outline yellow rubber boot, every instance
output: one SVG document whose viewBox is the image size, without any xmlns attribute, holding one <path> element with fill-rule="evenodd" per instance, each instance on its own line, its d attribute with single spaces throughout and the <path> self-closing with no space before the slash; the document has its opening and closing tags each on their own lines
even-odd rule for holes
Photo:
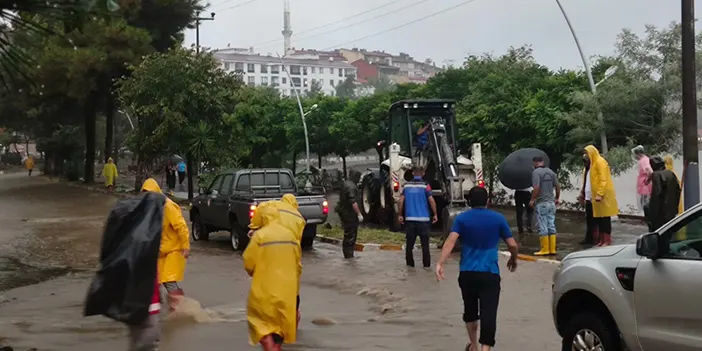
<svg viewBox="0 0 702 351">
<path fill-rule="evenodd" d="M 549 236 L 539 236 L 540 246 L 540 251 L 534 253 L 535 256 L 543 256 L 548 255 L 550 254 L 549 249 Z"/>
<path fill-rule="evenodd" d="M 556 236 L 554 233 L 553 235 L 549 235 L 549 252 L 551 255 L 555 255 L 557 251 L 556 250 Z"/>
</svg>

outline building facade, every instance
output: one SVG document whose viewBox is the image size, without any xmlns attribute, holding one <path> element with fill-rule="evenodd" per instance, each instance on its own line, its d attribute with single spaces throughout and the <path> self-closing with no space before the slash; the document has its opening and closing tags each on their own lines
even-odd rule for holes
<svg viewBox="0 0 702 351">
<path fill-rule="evenodd" d="M 224 49 L 216 51 L 213 55 L 221 62 L 221 66 L 225 71 L 241 74 L 244 83 L 253 86 L 271 86 L 279 90 L 283 96 L 294 96 L 294 88 L 301 95 L 309 92 L 313 84 L 318 85 L 324 94 L 332 96 L 336 94 L 336 86 L 345 81 L 348 76 L 356 77 L 356 68 L 347 62 L 335 60 L 331 57 L 327 59 L 322 59 L 314 55 L 299 56 L 289 55 L 283 58 L 286 67 L 289 71 L 290 78 L 285 72 L 280 61 L 277 57 L 254 54 L 244 54 L 238 49 Z"/>
</svg>

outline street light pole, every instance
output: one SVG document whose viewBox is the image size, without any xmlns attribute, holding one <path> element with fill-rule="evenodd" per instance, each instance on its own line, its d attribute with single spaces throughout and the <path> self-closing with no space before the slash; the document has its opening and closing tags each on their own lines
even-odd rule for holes
<svg viewBox="0 0 702 351">
<path fill-rule="evenodd" d="M 555 0 L 560 9 L 569 28 L 579 52 L 584 66 L 590 87 L 593 97 L 596 93 L 596 85 L 590 69 L 590 66 L 585 56 L 581 46 L 578 38 L 564 8 L 559 0 Z M 608 150 L 608 146 L 606 134 L 604 127 L 604 120 L 603 115 L 601 111 L 598 106 L 598 119 L 603 126 L 601 133 L 601 145 L 603 154 L 607 154 Z"/>
<path fill-rule="evenodd" d="M 215 12 L 210 13 L 211 17 L 200 17 L 200 11 L 196 12 L 196 19 L 195 17 L 196 23 L 195 22 L 196 32 L 196 52 L 199 53 L 200 51 L 199 28 L 201 20 L 202 21 L 213 21 L 215 17 Z"/>
<path fill-rule="evenodd" d="M 695 51 L 694 0 L 681 0 L 682 64 L 682 122 L 684 173 L 683 185 L 685 209 L 688 209 L 698 203 L 700 198 L 698 143 L 697 106 Z"/>
<path fill-rule="evenodd" d="M 308 132 L 305 118 L 306 114 L 302 106 L 300 97 L 298 91 L 293 84 L 292 78 L 288 70 L 286 69 L 285 64 L 281 56 L 277 52 L 276 54 L 282 66 L 283 71 L 286 72 L 289 81 L 297 101 L 298 106 L 302 121 L 304 133 L 306 150 L 306 169 L 308 176 L 310 173 L 310 148 L 309 143 Z"/>
</svg>

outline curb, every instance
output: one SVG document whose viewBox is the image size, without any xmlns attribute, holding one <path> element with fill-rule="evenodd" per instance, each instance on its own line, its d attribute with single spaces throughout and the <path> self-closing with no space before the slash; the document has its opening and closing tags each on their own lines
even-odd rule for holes
<svg viewBox="0 0 702 351">
<path fill-rule="evenodd" d="M 585 216 L 585 210 L 561 209 L 557 209 L 557 213 L 567 214 L 574 215 L 580 215 Z M 621 219 L 636 220 L 645 221 L 645 219 L 642 215 L 624 214 L 621 213 L 616 216 Z M 515 206 L 502 204 L 501 204 L 494 204 L 489 206 L 492 208 L 509 209 L 515 210 Z"/>
<path fill-rule="evenodd" d="M 520 260 L 532 262 L 540 262 L 552 264 L 560 264 L 561 262 L 562 261 L 551 259 L 547 259 L 531 255 L 523 254 L 518 254 L 517 258 Z M 506 257 L 511 257 L 511 253 L 507 251 L 500 251 L 500 254 Z"/>
<path fill-rule="evenodd" d="M 403 251 L 406 245 L 392 244 L 361 243 L 363 244 L 355 243 L 355 250 L 360 252 L 365 251 Z M 339 246 L 342 244 L 342 240 L 340 239 L 317 235 L 315 239 L 321 242 Z M 415 248 L 419 248 L 421 245 L 415 245 Z"/>
</svg>

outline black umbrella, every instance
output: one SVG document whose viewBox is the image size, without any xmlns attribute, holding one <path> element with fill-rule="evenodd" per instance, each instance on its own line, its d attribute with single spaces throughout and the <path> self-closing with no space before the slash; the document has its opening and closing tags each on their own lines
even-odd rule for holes
<svg viewBox="0 0 702 351">
<path fill-rule="evenodd" d="M 532 186 L 533 157 L 539 156 L 543 158 L 546 167 L 549 167 L 550 163 L 548 156 L 544 151 L 533 148 L 523 148 L 512 153 L 505 158 L 499 166 L 498 173 L 498 178 L 505 187 L 516 190 L 528 188 Z"/>
</svg>

